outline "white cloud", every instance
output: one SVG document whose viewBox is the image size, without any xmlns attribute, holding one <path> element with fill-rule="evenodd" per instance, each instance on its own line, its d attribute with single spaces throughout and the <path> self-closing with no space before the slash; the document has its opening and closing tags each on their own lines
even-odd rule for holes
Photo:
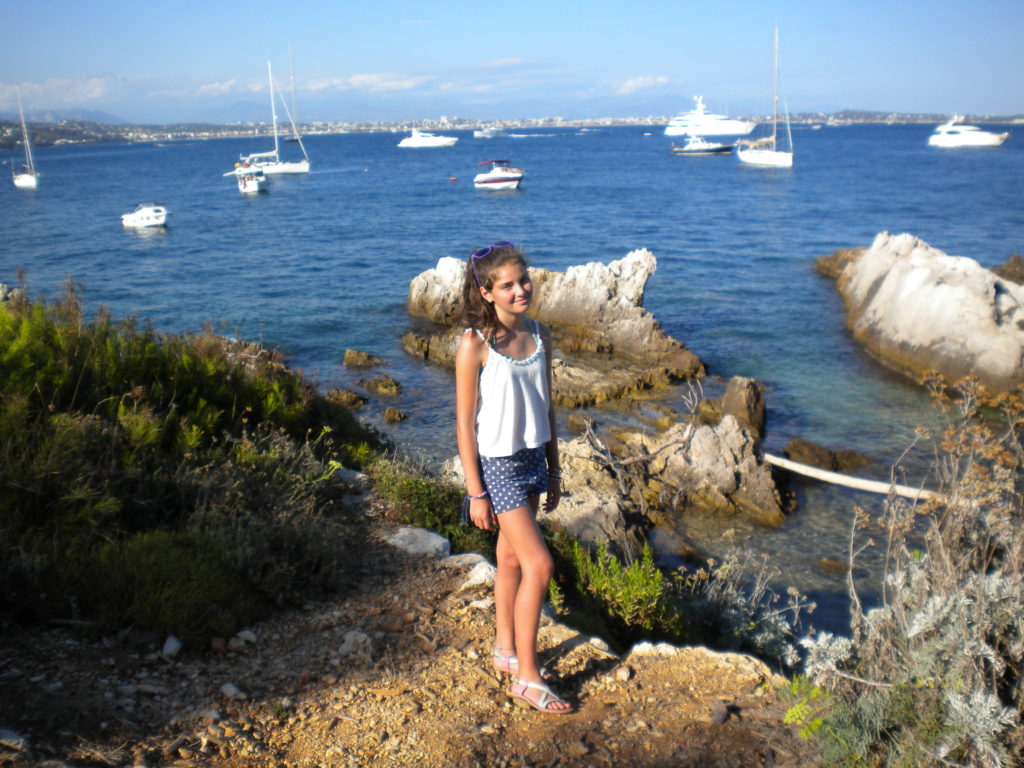
<svg viewBox="0 0 1024 768">
<path fill-rule="evenodd" d="M 200 86 L 196 91 L 196 95 L 200 97 L 209 96 L 218 96 L 232 93 L 237 90 L 238 83 L 234 78 L 223 82 L 211 83 Z"/>
<path fill-rule="evenodd" d="M 363 90 L 376 93 L 383 92 L 417 89 L 437 79 L 435 76 L 412 76 L 389 73 L 377 73 L 375 74 L 359 74 L 346 78 L 329 78 L 310 81 L 307 85 L 308 90 L 315 91 L 332 91 Z"/>
<path fill-rule="evenodd" d="M 641 76 L 628 79 L 615 90 L 618 95 L 626 95 L 639 90 L 667 84 L 669 81 L 667 77 L 661 76 Z"/>
<path fill-rule="evenodd" d="M 483 63 L 480 67 L 485 68 L 501 68 L 520 67 L 527 64 L 526 60 L 519 58 L 505 58 Z"/>
</svg>

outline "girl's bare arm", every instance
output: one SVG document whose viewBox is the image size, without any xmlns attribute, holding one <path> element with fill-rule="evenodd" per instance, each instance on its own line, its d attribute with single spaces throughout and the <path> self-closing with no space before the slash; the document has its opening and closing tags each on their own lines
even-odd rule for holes
<svg viewBox="0 0 1024 768">
<path fill-rule="evenodd" d="M 476 434 L 476 415 L 479 372 L 486 358 L 486 346 L 477 334 L 470 330 L 463 335 L 456 356 L 456 425 L 459 454 L 465 477 L 467 495 L 478 496 L 485 490 L 479 467 L 479 458 Z M 490 529 L 495 522 L 492 508 L 488 498 L 471 501 L 470 515 L 474 523 L 481 528 Z"/>
</svg>

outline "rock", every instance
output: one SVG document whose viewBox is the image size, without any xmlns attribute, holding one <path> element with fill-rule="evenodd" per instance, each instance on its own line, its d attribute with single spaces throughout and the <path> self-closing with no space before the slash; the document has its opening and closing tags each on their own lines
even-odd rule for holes
<svg viewBox="0 0 1024 768">
<path fill-rule="evenodd" d="M 407 418 L 407 415 L 398 409 L 393 407 L 387 407 L 384 412 L 384 418 L 387 423 L 397 423 Z"/>
<path fill-rule="evenodd" d="M 225 683 L 219 689 L 221 694 L 227 698 L 233 700 L 243 700 L 248 697 L 235 685 L 231 683 Z"/>
<path fill-rule="evenodd" d="M 836 472 L 847 472 L 867 466 L 870 462 L 869 458 L 863 454 L 850 450 L 832 450 L 807 440 L 795 438 L 785 448 L 783 452 L 786 457 L 798 462 Z"/>
<path fill-rule="evenodd" d="M 447 557 L 450 553 L 451 545 L 447 538 L 422 528 L 412 527 L 402 527 L 386 539 L 388 543 L 397 548 L 414 555 L 424 555 L 434 557 Z"/>
<path fill-rule="evenodd" d="M 249 630 L 241 630 L 235 635 L 247 644 L 257 644 L 257 636 L 253 631 Z"/>
<path fill-rule="evenodd" d="M 739 514 L 761 525 L 778 526 L 784 519 L 781 501 L 768 465 L 763 462 L 755 452 L 754 441 L 732 415 L 725 415 L 717 426 L 678 423 L 670 429 L 656 436 L 626 431 L 618 433 L 629 455 L 648 455 L 652 457 L 647 463 L 648 493 L 658 492 L 664 507 L 666 501 L 682 509 L 691 509 L 717 514 Z"/>
<path fill-rule="evenodd" d="M 357 393 L 347 389 L 341 388 L 337 388 L 326 392 L 324 396 L 328 401 L 346 408 L 356 408 L 366 404 L 368 402 L 367 398 Z"/>
<path fill-rule="evenodd" d="M 837 279 L 840 275 L 847 265 L 859 258 L 867 249 L 864 246 L 846 249 L 839 249 L 831 254 L 819 257 L 815 263 L 815 268 L 820 274 Z"/>
<path fill-rule="evenodd" d="M 847 568 L 845 564 L 836 560 L 824 557 L 821 557 L 817 562 L 817 567 L 822 571 L 827 574 L 835 576 L 845 576 L 847 572 Z"/>
<path fill-rule="evenodd" d="M 1019 284 L 1024 284 L 1024 257 L 1020 254 L 1012 254 L 1004 264 L 993 268 L 992 272 L 1004 279 Z"/>
<path fill-rule="evenodd" d="M 447 567 L 471 568 L 480 563 L 487 562 L 486 558 L 477 553 L 461 553 L 463 554 L 453 555 L 442 560 L 441 564 Z"/>
<path fill-rule="evenodd" d="M 366 368 L 386 364 L 386 361 L 382 359 L 365 352 L 349 348 L 345 351 L 342 363 L 347 367 Z"/>
<path fill-rule="evenodd" d="M 236 636 L 228 640 L 227 646 L 229 651 L 238 652 L 245 650 L 246 644 L 242 639 Z"/>
<path fill-rule="evenodd" d="M 741 427 L 747 430 L 757 442 L 763 435 L 766 413 L 765 399 L 759 384 L 753 379 L 736 376 L 729 381 L 725 392 L 722 396 L 701 401 L 698 406 L 698 415 L 704 423 L 714 426 L 718 424 L 723 416 L 727 414 L 734 416 Z"/>
<path fill-rule="evenodd" d="M 456 591 L 459 592 L 477 586 L 489 586 L 494 584 L 496 572 L 495 566 L 488 562 L 484 561 L 478 563 L 471 569 L 466 578 Z"/>
<path fill-rule="evenodd" d="M 655 256 L 647 250 L 638 250 L 606 265 L 595 262 L 570 268 L 563 274 L 541 269 L 530 269 L 536 289 L 531 315 L 550 326 L 558 361 L 552 365 L 554 402 L 567 407 L 579 407 L 628 396 L 690 376 L 703 376 L 703 363 L 680 342 L 667 336 L 653 317 L 642 308 L 644 287 L 657 266 Z M 440 332 L 411 332 L 402 337 L 403 346 L 409 354 L 445 367 L 452 367 L 462 328 L 449 326 L 455 325 L 465 265 L 454 258 L 441 258 L 436 268 L 420 274 L 410 283 L 408 309 L 411 315 L 425 318 L 448 329 Z"/>
<path fill-rule="evenodd" d="M 356 381 L 356 384 L 378 394 L 390 396 L 397 396 L 401 394 L 402 388 L 398 382 L 389 376 L 383 374 L 373 379 Z"/>
<path fill-rule="evenodd" d="M 182 645 L 181 641 L 176 636 L 170 635 L 165 640 L 162 650 L 162 654 L 164 658 L 169 659 L 173 658 L 180 652 Z"/>
<path fill-rule="evenodd" d="M 342 657 L 353 656 L 363 659 L 368 664 L 372 664 L 372 642 L 366 634 L 357 630 L 351 630 L 345 634 L 343 643 L 338 649 L 337 654 Z"/>
<path fill-rule="evenodd" d="M 847 326 L 856 340 L 881 362 L 916 379 L 930 371 L 936 371 L 948 382 L 955 382 L 968 375 L 976 375 L 992 393 L 1010 391 L 1024 383 L 1024 287 L 1004 279 L 970 259 L 948 255 L 907 234 L 893 235 L 883 232 L 876 237 L 871 247 L 843 267 L 836 283 L 847 310 Z"/>
</svg>

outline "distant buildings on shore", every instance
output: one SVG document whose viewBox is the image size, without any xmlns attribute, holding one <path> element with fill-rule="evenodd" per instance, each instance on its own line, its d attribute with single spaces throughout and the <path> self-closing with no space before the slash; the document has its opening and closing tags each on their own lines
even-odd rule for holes
<svg viewBox="0 0 1024 768">
<path fill-rule="evenodd" d="M 31 124 L 33 143 L 39 146 L 84 143 L 144 143 L 269 136 L 271 131 L 270 123 L 239 122 L 220 125 L 188 123 L 156 125 L 109 124 L 76 120 L 63 120 L 57 122 Z M 408 132 L 414 128 L 425 130 L 472 130 L 485 126 L 498 126 L 510 130 L 623 126 L 660 127 L 668 123 L 672 116 L 616 117 L 577 119 L 554 117 L 487 120 L 442 116 L 435 120 L 416 120 L 392 122 L 372 121 L 314 121 L 300 124 L 300 132 L 305 135 L 369 132 Z M 911 124 L 935 124 L 947 121 L 948 115 L 874 112 L 845 110 L 837 113 L 803 113 L 791 115 L 793 125 Z M 10 149 L 20 145 L 20 125 L 13 121 L 0 120 L 0 149 Z M 1000 116 L 968 115 L 965 120 L 973 124 L 990 123 L 1007 124 L 1024 123 L 1024 115 Z M 770 116 L 739 116 L 749 120 L 766 121 Z"/>
</svg>

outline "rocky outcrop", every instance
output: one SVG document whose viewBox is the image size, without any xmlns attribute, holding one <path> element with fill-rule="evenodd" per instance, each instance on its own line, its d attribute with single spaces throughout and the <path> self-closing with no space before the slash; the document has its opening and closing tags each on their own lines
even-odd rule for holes
<svg viewBox="0 0 1024 768">
<path fill-rule="evenodd" d="M 753 379 L 738 376 L 732 378 L 727 385 L 726 392 L 719 397 L 701 401 L 698 406 L 698 414 L 703 422 L 713 426 L 718 424 L 724 415 L 732 415 L 742 427 L 750 433 L 755 440 L 760 440 L 763 434 L 766 418 L 766 404 L 761 386 Z"/>
<path fill-rule="evenodd" d="M 870 465 L 870 459 L 865 455 L 856 451 L 843 449 L 833 450 L 804 439 L 797 438 L 790 441 L 784 449 L 784 455 L 791 460 L 812 466 L 835 472 L 849 472 Z"/>
<path fill-rule="evenodd" d="M 638 432 L 617 434 L 629 456 L 647 455 L 648 490 L 657 495 L 660 508 L 689 510 L 717 514 L 738 514 L 760 525 L 777 526 L 785 520 L 782 505 L 769 466 L 757 455 L 754 437 L 741 427 L 734 416 L 726 414 L 718 425 L 678 423 L 664 432 L 653 436 Z"/>
<path fill-rule="evenodd" d="M 1020 254 L 1012 254 L 1004 264 L 993 268 L 992 271 L 1001 278 L 1020 284 L 1024 284 L 1024 257 Z"/>
<path fill-rule="evenodd" d="M 884 363 L 915 378 L 934 370 L 951 383 L 973 373 L 993 392 L 1009 391 L 1024 383 L 1024 287 L 1003 279 L 969 258 L 948 255 L 907 234 L 895 235 L 880 233 L 870 248 L 848 259 L 838 274 L 837 286 L 847 308 L 847 326 L 868 351 Z"/>
<path fill-rule="evenodd" d="M 557 360 L 552 367 L 555 403 L 567 407 L 579 407 L 628 396 L 705 372 L 700 359 L 677 340 L 666 335 L 654 318 L 642 306 L 644 286 L 656 267 L 656 259 L 650 251 L 639 250 L 609 264 L 591 263 L 570 268 L 563 274 L 535 268 L 530 269 L 536 291 L 530 314 L 551 327 Z M 440 259 L 436 268 L 420 274 L 409 283 L 408 312 L 445 328 L 411 331 L 401 339 L 406 351 L 426 361 L 452 368 L 461 330 L 453 325 L 457 323 L 464 268 L 463 261 L 448 257 Z"/>
</svg>

